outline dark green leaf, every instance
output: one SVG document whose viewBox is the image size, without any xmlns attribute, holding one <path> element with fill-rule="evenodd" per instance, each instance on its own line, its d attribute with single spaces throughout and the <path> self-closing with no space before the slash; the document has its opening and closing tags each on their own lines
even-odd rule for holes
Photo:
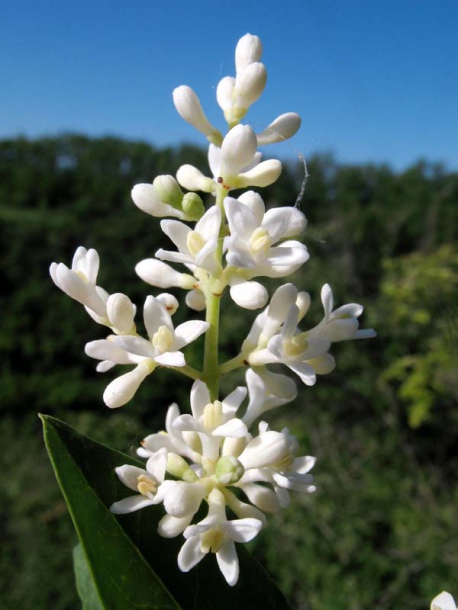
<svg viewBox="0 0 458 610">
<path fill-rule="evenodd" d="M 73 550 L 73 559 L 76 583 L 76 585 L 79 596 L 83 603 L 83 610 L 103 610 L 94 580 L 88 564 L 81 544 L 77 544 Z"/>
<path fill-rule="evenodd" d="M 114 479 L 110 474 L 114 456 L 107 463 L 99 464 L 104 458 L 105 451 L 110 456 L 110 451 L 102 446 L 94 443 L 52 418 L 42 417 L 44 425 L 45 441 L 61 488 L 67 503 L 86 557 L 92 580 L 102 607 L 107 610 L 133 610 L 137 608 L 144 610 L 175 609 L 179 607 L 164 587 L 148 563 L 126 534 L 103 500 L 110 492 L 114 492 Z M 101 494 L 92 486 L 94 482 L 87 478 L 87 468 L 93 471 L 99 479 Z M 123 458 L 122 454 L 115 454 L 118 460 Z M 83 458 L 79 463 L 77 457 Z"/>
</svg>

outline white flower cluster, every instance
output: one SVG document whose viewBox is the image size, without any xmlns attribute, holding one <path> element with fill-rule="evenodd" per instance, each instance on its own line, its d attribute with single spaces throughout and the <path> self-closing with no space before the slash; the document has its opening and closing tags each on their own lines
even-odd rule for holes
<svg viewBox="0 0 458 610">
<path fill-rule="evenodd" d="M 283 113 L 259 134 L 240 122 L 266 87 L 266 69 L 261 62 L 262 46 L 258 37 L 248 34 L 239 39 L 235 54 L 236 75 L 222 78 L 217 88 L 217 99 L 229 127 L 225 136 L 207 120 L 196 93 L 187 85 L 176 88 L 172 96 L 178 113 L 207 137 L 211 177 L 190 165 L 182 165 L 175 176 L 157 176 L 152 184 L 137 184 L 132 191 L 133 202 L 143 211 L 161 219 L 161 228 L 174 246 L 138 263 L 135 271 L 144 281 L 158 289 L 179 288 L 187 290 L 186 304 L 195 311 L 205 311 L 206 321 L 192 320 L 174 327 L 172 317 L 179 305 L 175 297 L 167 293 L 146 297 L 143 312 L 146 337 L 139 336 L 134 320 L 136 308 L 124 293 L 109 294 L 96 283 L 100 259 L 96 251 L 78 247 L 70 270 L 63 263 L 51 265 L 51 276 L 57 286 L 84 306 L 93 320 L 111 329 L 108 338 L 87 343 L 86 354 L 100 361 L 96 370 L 104 372 L 119 364 L 134 367 L 107 385 L 103 400 L 112 409 L 130 402 L 143 380 L 158 367 L 170 367 L 194 380 L 190 396 L 191 414 L 180 414 L 177 405 L 169 406 L 165 432 L 146 437 L 138 454 L 148 460 L 145 469 L 125 465 L 116 469 L 119 479 L 136 494 L 113 504 L 113 513 L 131 512 L 153 504 L 162 504 L 166 513 L 159 525 L 159 533 L 166 538 L 183 534 L 185 541 L 178 558 L 179 569 L 188 571 L 212 551 L 228 584 L 237 583 L 239 567 L 234 543 L 251 541 L 265 524 L 265 513 L 273 513 L 288 505 L 290 491 L 313 492 L 310 472 L 315 460 L 309 456 L 296 456 L 297 442 L 287 429 L 277 433 L 261 420 L 255 433 L 249 429 L 265 412 L 294 400 L 298 391 L 292 378 L 270 371 L 268 364 L 284 364 L 308 386 L 315 384 L 317 375 L 329 373 L 336 364 L 329 351 L 334 342 L 375 336 L 375 331 L 358 329 L 362 306 L 351 303 L 334 309 L 331 287 L 322 287 L 323 319 L 319 324 L 306 330 L 298 328 L 309 308 L 310 296 L 290 283 L 282 284 L 270 298 L 264 285 L 254 278 L 285 278 L 300 268 L 310 255 L 301 240 L 307 220 L 297 207 L 268 208 L 257 191 L 248 190 L 236 198 L 229 196 L 231 190 L 266 187 L 279 178 L 282 164 L 277 160 L 262 161 L 258 146 L 280 142 L 294 135 L 301 125 L 296 113 Z M 219 305 L 226 288 L 236 305 L 249 310 L 261 309 L 235 358 L 221 364 L 218 360 Z M 239 387 L 223 400 L 219 401 L 219 379 L 239 367 L 246 367 L 246 387 Z M 202 371 L 189 367 L 181 350 L 200 336 L 205 334 L 205 351 Z M 192 522 L 204 502 L 208 514 L 202 521 Z M 197 191 L 215 197 L 215 203 L 206 206 Z M 184 273 L 167 263 L 185 265 Z M 240 407 L 247 396 L 247 407 Z"/>
<path fill-rule="evenodd" d="M 237 583 L 239 567 L 234 542 L 247 542 L 256 536 L 265 523 L 265 512 L 274 513 L 289 504 L 289 490 L 310 492 L 314 490 L 310 473 L 316 459 L 309 456 L 296 457 L 297 442 L 287 429 L 278 432 L 271 430 L 266 422 L 260 422 L 257 434 L 253 436 L 248 430 L 254 418 L 266 410 L 285 402 L 295 395 L 288 378 L 281 375 L 267 374 L 267 382 L 250 368 L 246 377 L 250 400 L 244 415 L 238 417 L 238 412 L 247 392 L 246 387 L 238 387 L 222 401 L 211 401 L 209 390 L 203 381 L 195 380 L 190 396 L 192 415 L 180 413 L 176 403 L 169 407 L 166 420 L 166 431 L 146 436 L 137 454 L 148 459 L 145 470 L 127 464 L 116 469 L 119 479 L 137 494 L 114 503 L 110 509 L 117 514 L 131 512 L 149 505 L 162 503 L 167 514 L 159 521 L 158 532 L 165 537 L 174 537 L 182 534 L 186 540 L 178 556 L 178 564 L 182 571 L 190 571 L 209 551 L 214 552 L 221 570 L 229 585 Z M 208 505 L 208 515 L 196 524 L 191 524 L 203 501 Z M 226 507 L 238 518 L 229 520 L 226 513 Z M 283 394 L 274 396 L 268 386 Z"/>
</svg>

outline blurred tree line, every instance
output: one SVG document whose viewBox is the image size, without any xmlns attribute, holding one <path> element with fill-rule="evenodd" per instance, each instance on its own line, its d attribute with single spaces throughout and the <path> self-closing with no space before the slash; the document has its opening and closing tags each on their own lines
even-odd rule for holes
<svg viewBox="0 0 458 610">
<path fill-rule="evenodd" d="M 420 162 L 400 174 L 385 166 L 340 166 L 329 154 L 309 158 L 304 197 L 297 200 L 306 175 L 302 162 L 286 162 L 281 179 L 262 193 L 268 205 L 299 205 L 310 222 L 304 239 L 312 256 L 292 280 L 312 294 L 311 322 L 321 319 L 320 288 L 330 282 L 338 305 L 356 300 L 366 307 L 363 325 L 378 330 L 377 340 L 334 346 L 338 369 L 311 388 L 302 388 L 296 403 L 270 418 L 276 426 L 287 425 L 301 438 L 305 451 L 318 456 L 316 495 L 293 501 L 289 510 L 271 520 L 271 525 L 253 546 L 290 597 L 294 607 L 318 610 L 426 607 L 432 597 L 446 587 L 458 594 L 456 575 L 458 566 L 457 521 L 454 517 L 457 496 L 458 382 L 458 176 L 435 164 Z M 145 383 L 130 405 L 116 412 L 107 412 L 100 395 L 114 374 L 99 375 L 83 351 L 85 342 L 105 336 L 105 329 L 94 324 L 82 307 L 63 295 L 52 283 L 47 272 L 51 261 L 70 263 L 77 245 L 96 248 L 101 256 L 100 284 L 110 292 L 126 292 L 141 310 L 146 295 L 159 292 L 137 279 L 133 266 L 165 243 L 158 221 L 142 213 L 131 202 L 129 189 L 138 182 L 151 182 L 157 174 L 173 173 L 186 161 L 206 171 L 206 152 L 191 146 L 160 150 L 147 143 L 69 134 L 35 140 L 20 138 L 0 141 L 1 297 L 0 368 L 2 469 L 9 474 L 1 486 L 0 508 L 4 531 L 0 554 L 0 600 L 4 608 L 69 610 L 78 607 L 73 588 L 70 547 L 75 537 L 43 450 L 36 413 L 40 411 L 65 419 L 87 434 L 129 452 L 145 434 L 161 427 L 165 408 L 174 400 L 187 409 L 189 381 L 166 370 L 154 375 L 154 383 Z M 226 300 L 222 310 L 223 349 L 230 358 L 254 317 L 253 311 L 242 315 Z M 202 345 L 197 343 L 187 350 L 187 359 L 198 361 Z M 237 371 L 226 388 L 244 379 Z M 184 304 L 175 316 L 182 319 L 188 315 Z"/>
</svg>

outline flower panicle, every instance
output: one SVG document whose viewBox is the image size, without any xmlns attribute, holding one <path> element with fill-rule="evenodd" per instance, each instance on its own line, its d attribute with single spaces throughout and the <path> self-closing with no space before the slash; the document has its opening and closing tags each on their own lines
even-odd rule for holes
<svg viewBox="0 0 458 610">
<path fill-rule="evenodd" d="M 267 87 L 267 69 L 261 61 L 263 48 L 259 37 L 248 33 L 238 41 L 235 51 L 235 75 L 223 76 L 216 88 L 216 99 L 228 128 L 225 134 L 210 122 L 195 91 L 186 84 L 173 89 L 173 102 L 179 115 L 207 139 L 209 173 L 185 163 L 173 174 L 158 175 L 151 183 L 135 184 L 130 195 L 136 207 L 158 220 L 167 242 L 153 254 L 137 263 L 135 270 L 140 279 L 158 291 L 182 289 L 186 292 L 185 304 L 206 319 L 191 319 L 176 325 L 173 318 L 180 304 L 175 296 L 167 292 L 147 296 L 143 306 L 143 335 L 135 321 L 137 309 L 128 296 L 120 292 L 110 294 L 97 283 L 100 260 L 96 249 L 77 248 L 70 268 L 63 263 L 51 263 L 50 276 L 59 289 L 84 306 L 91 319 L 109 329 L 107 337 L 86 343 L 85 353 L 97 361 L 97 372 L 107 372 L 118 366 L 129 368 L 108 383 L 102 401 L 113 410 L 130 403 L 143 382 L 157 369 L 167 368 L 191 378 L 190 413 L 181 413 L 176 403 L 168 408 L 164 431 L 147 435 L 136 453 L 147 461 L 144 468 L 120 464 L 115 473 L 131 494 L 112 503 L 113 514 L 131 513 L 152 505 L 161 505 L 165 512 L 157 527 L 160 535 L 167 538 L 183 535 L 184 541 L 178 556 L 178 567 L 186 573 L 212 552 L 227 583 L 232 587 L 238 580 L 239 566 L 235 544 L 251 541 L 266 524 L 268 515 L 288 506 L 292 493 L 312 493 L 315 489 L 311 472 L 316 458 L 299 454 L 297 439 L 287 429 L 273 430 L 264 419 L 266 413 L 294 401 L 299 390 L 291 377 L 269 369 L 270 365 L 284 365 L 309 387 L 315 384 L 317 376 L 330 373 L 336 365 L 329 349 L 336 342 L 375 336 L 373 329 L 359 329 L 359 318 L 364 308 L 354 302 L 335 308 L 332 290 L 326 283 L 320 292 L 324 311 L 322 321 L 307 330 L 301 329 L 311 301 L 308 293 L 287 282 L 276 289 L 271 297 L 261 278 L 276 280 L 291 276 L 309 260 L 310 254 L 303 240 L 308 222 L 304 213 L 294 206 L 268 207 L 257 189 L 272 185 L 281 175 L 282 163 L 276 159 L 264 159 L 258 148 L 293 138 L 301 126 L 301 117 L 293 112 L 282 113 L 259 133 L 242 121 Z M 252 311 L 260 310 L 236 356 L 222 363 L 218 354 L 220 304 L 226 290 L 236 306 Z M 220 400 L 219 378 L 244 366 L 246 382 Z M 201 370 L 189 366 L 183 349 L 202 336 L 205 343 Z"/>
</svg>

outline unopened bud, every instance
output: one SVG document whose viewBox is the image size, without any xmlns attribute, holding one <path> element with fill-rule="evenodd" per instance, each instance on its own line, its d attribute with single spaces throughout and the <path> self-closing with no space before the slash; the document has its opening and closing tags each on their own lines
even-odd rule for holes
<svg viewBox="0 0 458 610">
<path fill-rule="evenodd" d="M 254 186 L 262 188 L 268 186 L 276 181 L 280 176 L 282 169 L 282 165 L 279 160 L 271 159 L 260 163 L 250 170 L 246 172 L 239 174 L 235 183 L 234 184 L 234 188 L 244 188 L 250 186 Z"/>
<path fill-rule="evenodd" d="M 190 467 L 184 458 L 174 453 L 169 452 L 167 458 L 167 472 L 178 479 L 186 480 L 184 481 L 188 482 L 192 482 L 196 481 L 198 477 Z"/>
<path fill-rule="evenodd" d="M 239 39 L 235 52 L 235 60 L 236 70 L 239 71 L 243 69 L 250 64 L 260 60 L 262 53 L 262 44 L 259 37 L 248 33 Z"/>
<path fill-rule="evenodd" d="M 177 174 L 177 180 L 181 186 L 190 191 L 201 191 L 211 193 L 214 188 L 213 180 L 207 177 L 195 167 L 189 164 L 185 164 L 178 169 Z"/>
<path fill-rule="evenodd" d="M 276 143 L 284 141 L 292 137 L 299 130 L 301 123 L 301 119 L 298 114 L 290 112 L 281 115 L 274 120 L 267 128 L 257 135 L 258 145 L 261 146 L 268 144 Z"/>
<path fill-rule="evenodd" d="M 231 456 L 226 456 L 219 459 L 216 466 L 215 474 L 219 482 L 225 485 L 233 484 L 240 480 L 244 473 L 244 469 L 238 458 Z"/>
<path fill-rule="evenodd" d="M 109 296 L 106 304 L 107 310 L 107 315 L 111 326 L 115 330 L 121 333 L 127 334 L 135 332 L 134 318 L 136 310 L 130 299 L 125 295 L 120 293 L 116 293 Z"/>
<path fill-rule="evenodd" d="M 244 125 L 238 125 L 231 129 L 224 139 L 221 149 L 221 173 L 224 178 L 238 175 L 240 171 L 251 163 L 256 152 L 257 144 L 257 139 L 251 127 Z"/>
<path fill-rule="evenodd" d="M 161 175 L 156 177 L 153 183 L 153 187 L 159 199 L 163 202 L 168 204 L 177 209 L 181 209 L 183 197 L 183 194 L 178 183 L 174 177 L 170 175 Z"/>
<path fill-rule="evenodd" d="M 197 221 L 202 217 L 205 212 L 205 208 L 202 199 L 198 194 L 193 192 L 189 192 L 184 195 L 182 202 L 182 208 L 185 213 L 189 218 L 190 220 Z"/>
</svg>

